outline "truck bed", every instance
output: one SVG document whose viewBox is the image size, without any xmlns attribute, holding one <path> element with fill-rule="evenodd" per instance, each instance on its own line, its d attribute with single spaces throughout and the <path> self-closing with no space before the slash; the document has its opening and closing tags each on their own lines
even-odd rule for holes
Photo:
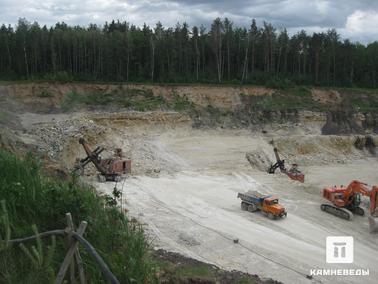
<svg viewBox="0 0 378 284">
<path fill-rule="evenodd" d="M 238 195 L 237 197 L 241 199 L 243 201 L 249 203 L 262 203 L 264 199 L 268 197 L 268 196 L 262 194 L 256 191 L 249 191 L 245 193 L 238 193 Z"/>
</svg>

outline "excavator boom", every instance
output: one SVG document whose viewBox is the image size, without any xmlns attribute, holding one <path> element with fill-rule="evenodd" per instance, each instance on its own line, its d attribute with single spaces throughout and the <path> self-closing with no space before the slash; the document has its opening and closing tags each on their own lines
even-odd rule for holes
<svg viewBox="0 0 378 284">
<path fill-rule="evenodd" d="M 286 172 L 286 169 L 284 165 L 284 161 L 281 160 L 279 156 L 278 149 L 276 148 L 274 148 L 275 158 L 276 156 L 277 165 L 280 169 L 281 172 Z"/>
<path fill-rule="evenodd" d="M 106 170 L 101 164 L 99 161 L 99 154 L 105 149 L 98 147 L 95 149 L 96 150 L 92 152 L 89 146 L 84 139 L 85 138 L 81 138 L 80 137 L 79 142 L 83 147 L 87 155 L 87 157 L 83 160 L 88 160 L 83 163 L 83 165 L 84 165 L 88 164 L 90 160 L 93 164 L 94 164 L 96 168 L 100 173 L 104 175 L 106 174 Z"/>
<path fill-rule="evenodd" d="M 369 221 L 369 226 L 371 234 L 372 233 L 378 233 L 378 187 L 374 185 L 370 193 L 370 212 L 371 216 L 368 217 Z"/>
</svg>

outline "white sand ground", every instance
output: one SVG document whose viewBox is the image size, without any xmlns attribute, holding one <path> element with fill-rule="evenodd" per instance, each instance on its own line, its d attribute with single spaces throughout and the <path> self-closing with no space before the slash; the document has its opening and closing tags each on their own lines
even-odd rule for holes
<svg viewBox="0 0 378 284">
<path fill-rule="evenodd" d="M 284 175 L 271 175 L 252 169 L 245 158 L 245 153 L 250 150 L 259 149 L 271 151 L 271 146 L 263 139 L 246 132 L 192 131 L 186 133 L 173 131 L 153 136 L 152 144 L 158 155 L 165 159 L 178 169 L 177 173 L 162 174 L 158 177 L 136 176 L 126 179 L 123 206 L 129 210 L 129 214 L 145 224 L 154 246 L 181 253 L 187 256 L 211 263 L 228 270 L 236 269 L 287 283 L 378 283 L 378 235 L 369 234 L 367 217 L 356 216 L 353 221 L 345 221 L 320 211 L 320 205 L 323 201 L 321 191 L 323 186 L 337 184 L 346 184 L 353 179 L 358 179 L 371 184 L 378 184 L 377 159 L 368 159 L 352 161 L 346 164 L 324 165 L 312 165 L 302 168 L 306 175 L 305 185 L 290 180 Z M 280 202 L 287 208 L 288 218 L 280 220 L 270 220 L 259 213 L 248 213 L 240 210 L 240 201 L 236 197 L 238 192 L 243 192 L 253 188 L 263 193 L 274 193 L 280 197 Z M 325 259 L 325 248 L 326 236 L 354 236 L 355 246 L 354 264 L 327 265 Z M 346 277 L 316 276 L 310 281 L 305 277 L 313 268 L 357 268 L 370 269 L 370 276 L 361 277 L 353 276 Z M 114 184 L 95 184 L 99 190 L 110 193 Z M 234 244 L 233 239 L 239 239 L 239 244 Z"/>
</svg>

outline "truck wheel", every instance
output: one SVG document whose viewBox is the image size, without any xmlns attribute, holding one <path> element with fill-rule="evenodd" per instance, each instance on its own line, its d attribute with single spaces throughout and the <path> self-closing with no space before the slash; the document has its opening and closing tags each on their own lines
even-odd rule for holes
<svg viewBox="0 0 378 284">
<path fill-rule="evenodd" d="M 257 206 L 255 204 L 252 204 L 248 205 L 248 210 L 249 212 L 253 212 L 257 211 Z"/>
<path fill-rule="evenodd" d="M 275 220 L 275 217 L 270 211 L 267 215 L 269 219 L 273 220 L 274 218 Z"/>
<path fill-rule="evenodd" d="M 241 210 L 246 211 L 247 211 L 248 205 L 246 203 L 242 202 L 241 203 Z"/>
</svg>

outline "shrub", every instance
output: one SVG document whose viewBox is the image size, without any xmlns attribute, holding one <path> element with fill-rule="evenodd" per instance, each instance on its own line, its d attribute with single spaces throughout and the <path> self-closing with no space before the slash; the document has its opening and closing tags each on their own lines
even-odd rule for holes
<svg viewBox="0 0 378 284">
<path fill-rule="evenodd" d="M 286 89 L 290 88 L 294 86 L 293 82 L 286 78 L 285 79 L 274 77 L 268 80 L 265 85 L 270 88 L 279 89 Z"/>
</svg>

